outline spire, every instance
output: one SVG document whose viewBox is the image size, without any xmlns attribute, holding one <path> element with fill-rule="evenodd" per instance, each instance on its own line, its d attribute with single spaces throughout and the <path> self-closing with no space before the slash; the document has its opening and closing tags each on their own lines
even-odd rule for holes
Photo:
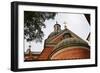
<svg viewBox="0 0 100 73">
<path fill-rule="evenodd" d="M 64 22 L 64 28 L 67 29 L 67 28 L 66 24 L 68 23 Z"/>
</svg>

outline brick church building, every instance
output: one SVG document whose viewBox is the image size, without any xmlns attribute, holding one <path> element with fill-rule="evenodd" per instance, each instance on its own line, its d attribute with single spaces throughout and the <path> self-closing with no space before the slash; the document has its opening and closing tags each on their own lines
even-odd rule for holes
<svg viewBox="0 0 100 73">
<path fill-rule="evenodd" d="M 38 54 L 36 54 L 32 53 L 32 51 L 28 49 L 29 51 L 29 53 L 25 54 L 25 61 L 40 60 L 40 61 L 43 60 L 62 60 L 66 59 L 64 60 L 80 59 L 89 59 L 90 57 L 90 47 L 87 42 L 82 39 L 74 33 L 67 28 L 67 27 L 66 25 L 64 29 L 61 29 L 61 28 L 60 24 L 56 23 L 54 26 L 54 31 L 52 32 L 51 33 L 45 41 L 44 44 L 44 48 L 42 52 Z"/>
</svg>

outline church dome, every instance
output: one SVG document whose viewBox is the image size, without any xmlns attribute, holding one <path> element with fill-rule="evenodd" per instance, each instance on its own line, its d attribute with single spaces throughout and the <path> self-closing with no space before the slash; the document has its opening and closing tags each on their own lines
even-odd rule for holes
<svg viewBox="0 0 100 73">
<path fill-rule="evenodd" d="M 73 46 L 79 46 L 88 47 L 89 49 L 89 47 L 88 43 L 80 39 L 74 38 L 67 38 L 69 39 L 65 39 L 63 40 L 55 46 L 55 50 L 58 49 L 56 50 L 61 49 Z"/>
<path fill-rule="evenodd" d="M 58 33 L 59 32 L 54 32 L 50 33 L 50 34 L 46 40 L 45 39 L 45 43 L 51 41 L 52 37 L 56 36 Z"/>
<path fill-rule="evenodd" d="M 56 35 L 60 32 L 61 32 L 61 26 L 60 23 L 59 25 L 57 21 L 56 24 L 54 26 L 54 31 L 50 33 L 51 34 L 47 37 L 50 38 Z"/>
<path fill-rule="evenodd" d="M 65 31 L 66 30 L 62 30 L 58 32 L 56 32 L 54 31 L 50 33 L 50 34 L 46 40 L 47 43 L 49 41 L 52 40 L 53 37 L 57 36 Z"/>
<path fill-rule="evenodd" d="M 50 33 L 49 37 L 48 35 L 49 38 L 54 36 L 58 34 L 58 32 L 53 32 L 51 33 Z"/>
</svg>

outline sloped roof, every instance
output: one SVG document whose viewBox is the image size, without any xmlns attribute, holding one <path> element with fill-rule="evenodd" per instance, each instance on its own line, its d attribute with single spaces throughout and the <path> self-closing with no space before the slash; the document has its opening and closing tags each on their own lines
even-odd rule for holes
<svg viewBox="0 0 100 73">
<path fill-rule="evenodd" d="M 69 33 L 74 36 L 74 37 L 79 39 L 85 42 L 86 44 L 87 42 L 77 35 L 70 30 L 68 29 L 63 29 L 65 30 L 61 30 L 60 32 L 52 32 L 48 37 L 46 40 L 46 42 L 50 42 L 54 40 L 54 37 L 56 39 L 62 35 L 66 33 Z"/>
<path fill-rule="evenodd" d="M 58 49 L 61 48 L 59 49 L 72 46 L 82 46 L 89 47 L 88 43 L 86 43 L 86 42 L 76 38 L 68 38 L 70 39 L 65 39 L 60 42 L 56 45 L 54 49 Z"/>
</svg>

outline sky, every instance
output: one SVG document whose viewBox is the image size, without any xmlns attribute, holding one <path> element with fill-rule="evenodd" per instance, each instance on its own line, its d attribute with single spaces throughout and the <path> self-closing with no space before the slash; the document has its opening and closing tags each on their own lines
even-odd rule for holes
<svg viewBox="0 0 100 73">
<path fill-rule="evenodd" d="M 44 37 L 42 43 L 39 42 L 37 43 L 33 41 L 32 40 L 31 46 L 31 50 L 34 52 L 40 52 L 44 49 L 43 45 L 44 47 L 44 41 L 48 36 L 50 33 L 54 31 L 54 26 L 56 23 L 57 21 L 59 25 L 60 24 L 61 25 L 61 29 L 64 29 L 65 24 L 63 23 L 67 22 L 66 23 L 67 28 L 80 37 L 84 40 L 86 40 L 87 37 L 90 31 L 90 27 L 88 22 L 85 17 L 84 14 L 80 14 L 68 13 L 57 13 L 55 17 L 55 19 L 50 19 L 45 21 L 46 28 L 43 29 L 44 35 Z M 25 48 L 25 52 L 29 47 L 29 43 L 25 41 L 27 40 L 24 40 L 25 46 L 24 45 Z"/>
</svg>

